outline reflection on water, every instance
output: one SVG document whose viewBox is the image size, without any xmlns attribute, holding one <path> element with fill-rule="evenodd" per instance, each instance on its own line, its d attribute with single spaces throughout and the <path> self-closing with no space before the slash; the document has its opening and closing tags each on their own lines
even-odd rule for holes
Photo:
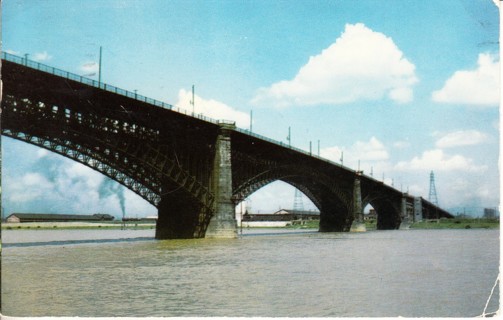
<svg viewBox="0 0 503 320">
<path fill-rule="evenodd" d="M 151 230 L 101 230 L 90 238 L 87 230 L 60 230 L 60 234 L 39 234 L 40 230 L 2 232 L 5 242 L 2 260 L 2 312 L 10 316 L 281 316 L 287 317 L 430 316 L 469 317 L 481 314 L 498 273 L 499 243 L 497 230 L 431 230 L 385 231 L 361 233 L 338 233 L 296 232 L 285 234 L 269 230 L 258 236 L 245 229 L 245 235 L 238 239 L 224 240 L 207 239 L 155 241 Z M 496 310 L 499 298 L 496 294 L 490 304 L 490 310 Z M 37 241 L 51 245 L 34 245 Z M 24 247 L 14 244 L 24 241 Z"/>
</svg>

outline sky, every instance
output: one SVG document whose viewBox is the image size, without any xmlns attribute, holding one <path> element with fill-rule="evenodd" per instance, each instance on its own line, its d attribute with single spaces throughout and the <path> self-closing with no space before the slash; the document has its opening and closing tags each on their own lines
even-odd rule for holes
<svg viewBox="0 0 503 320">
<path fill-rule="evenodd" d="M 461 212 L 478 215 L 484 207 L 499 206 L 499 79 L 500 65 L 498 8 L 494 0 L 382 1 L 371 0 L 293 1 L 208 1 L 48 0 L 44 1 L 4 0 L 2 4 L 2 50 L 97 80 L 100 45 L 102 49 L 101 77 L 103 82 L 190 110 L 191 88 L 195 86 L 195 112 L 216 119 L 235 120 L 237 126 L 285 143 L 290 129 L 292 146 L 308 151 L 311 143 L 314 152 L 325 158 L 364 172 L 402 191 L 428 199 L 430 188 L 430 172 L 434 172 L 436 193 L 439 205 L 455 214 Z M 151 216 L 157 214 L 157 209 L 129 190 L 87 167 L 37 147 L 2 136 L 2 205 L 5 217 L 14 212 L 69 213 L 89 214 L 99 212 L 120 216 L 124 206 L 127 216 Z M 271 213 L 281 208 L 293 208 L 294 188 L 282 182 L 274 182 L 258 191 L 247 200 L 246 207 L 252 212 Z M 304 196 L 304 210 L 315 210 L 314 205 Z"/>
</svg>

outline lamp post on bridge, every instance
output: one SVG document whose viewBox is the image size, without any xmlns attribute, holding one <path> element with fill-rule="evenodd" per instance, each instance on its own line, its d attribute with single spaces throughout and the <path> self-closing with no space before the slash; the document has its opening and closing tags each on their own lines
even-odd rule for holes
<svg viewBox="0 0 503 320">
<path fill-rule="evenodd" d="M 253 115 L 253 110 L 250 110 L 250 122 L 249 129 L 250 133 L 254 131 L 252 131 Z"/>
<path fill-rule="evenodd" d="M 99 88 L 101 84 L 101 77 L 102 61 L 102 46 L 100 46 L 99 57 L 99 63 L 98 78 Z"/>
<path fill-rule="evenodd" d="M 194 95 L 195 97 L 194 90 L 195 92 L 195 87 L 196 86 L 192 85 L 192 101 L 191 99 L 190 103 L 192 106 L 192 114 L 194 117 L 195 109 L 195 102 Z"/>
<path fill-rule="evenodd" d="M 290 148 L 291 146 L 291 128 L 289 125 L 288 129 L 288 133 L 287 140 L 289 144 Z"/>
</svg>

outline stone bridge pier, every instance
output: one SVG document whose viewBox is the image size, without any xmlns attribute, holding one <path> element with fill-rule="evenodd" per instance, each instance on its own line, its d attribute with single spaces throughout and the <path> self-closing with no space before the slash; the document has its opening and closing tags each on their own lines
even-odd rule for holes
<svg viewBox="0 0 503 320">
<path fill-rule="evenodd" d="M 352 232 L 366 232 L 366 227 L 364 221 L 363 210 L 361 190 L 361 186 L 360 177 L 362 173 L 361 171 L 358 171 L 355 178 L 353 192 L 353 199 L 352 203 L 353 219 L 350 230 Z"/>
<path fill-rule="evenodd" d="M 235 128 L 235 124 L 229 124 L 221 123 L 220 130 L 216 143 L 216 150 L 211 179 L 211 189 L 215 197 L 214 206 L 213 210 L 214 214 L 208 226 L 206 233 L 206 238 L 237 238 L 237 222 L 235 218 L 235 209 L 232 200 L 232 174 L 231 151 L 231 131 Z"/>
<path fill-rule="evenodd" d="M 174 191 L 167 191 L 161 195 L 161 200 L 158 206 L 158 218 L 156 228 L 156 239 L 201 238 L 237 238 L 237 223 L 235 219 L 234 206 L 231 199 L 232 195 L 231 137 L 231 131 L 235 128 L 234 124 L 221 123 L 215 143 L 215 153 L 213 163 L 210 167 L 211 172 L 208 183 L 208 188 L 213 196 L 213 201 L 207 206 L 194 194 L 182 187 L 175 188 L 171 187 Z"/>
</svg>

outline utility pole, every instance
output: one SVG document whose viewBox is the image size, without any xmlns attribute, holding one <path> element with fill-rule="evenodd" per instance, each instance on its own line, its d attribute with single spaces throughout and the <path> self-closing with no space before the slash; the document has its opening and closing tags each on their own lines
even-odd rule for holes
<svg viewBox="0 0 503 320">
<path fill-rule="evenodd" d="M 301 192 L 297 189 L 295 189 L 294 201 L 293 210 L 296 211 L 304 211 L 302 196 Z"/>
<path fill-rule="evenodd" d="M 193 116 L 195 112 L 195 102 L 194 98 L 195 94 L 194 93 L 195 87 L 196 86 L 192 85 L 192 98 L 191 102 L 192 108 L 192 112 Z"/>
<path fill-rule="evenodd" d="M 253 110 L 250 110 L 250 132 L 252 132 L 253 115 Z"/>
<path fill-rule="evenodd" d="M 287 140 L 289 144 L 290 147 L 291 145 L 291 128 L 289 125 L 288 129 L 288 133 Z"/>
<path fill-rule="evenodd" d="M 99 88 L 101 83 L 101 78 L 102 62 L 102 46 L 100 46 L 99 57 L 99 63 L 98 78 Z"/>
<path fill-rule="evenodd" d="M 341 151 L 341 158 L 340 156 L 341 165 L 343 165 L 343 151 Z"/>
<path fill-rule="evenodd" d="M 435 180 L 433 171 L 431 171 L 430 174 L 430 185 L 428 201 L 429 201 L 437 206 L 438 206 L 438 200 L 435 185 Z"/>
<path fill-rule="evenodd" d="M 309 146 L 309 152 L 311 156 L 312 154 L 312 141 L 310 141 Z"/>
<path fill-rule="evenodd" d="M 318 157 L 320 157 L 320 140 L 318 140 Z"/>
</svg>

